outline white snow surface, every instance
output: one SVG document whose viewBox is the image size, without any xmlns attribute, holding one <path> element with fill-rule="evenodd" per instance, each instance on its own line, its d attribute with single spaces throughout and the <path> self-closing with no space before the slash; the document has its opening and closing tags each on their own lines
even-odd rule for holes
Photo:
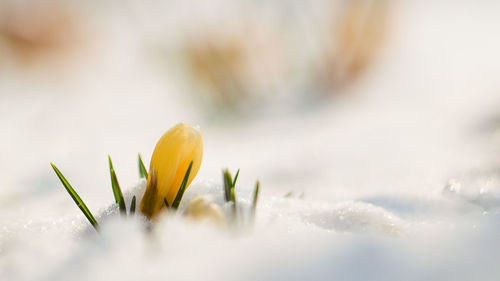
<svg viewBox="0 0 500 281">
<path fill-rule="evenodd" d="M 500 276 L 500 178 L 499 163 L 500 69 L 499 4 L 492 1 L 403 1 L 393 5 L 391 38 L 372 68 L 340 97 L 317 101 L 309 90 L 292 97 L 273 97 L 247 115 L 215 119 L 201 110 L 176 82 L 175 77 L 150 60 L 151 50 L 141 44 L 161 32 L 143 21 L 134 26 L 127 17 L 88 9 L 94 16 L 86 28 L 99 25 L 99 39 L 92 39 L 70 65 L 53 65 L 23 73 L 14 61 L 7 61 L 0 71 L 0 280 L 457 280 L 498 280 Z M 179 214 L 164 214 L 159 217 L 151 231 L 145 231 L 147 223 L 141 215 L 121 220 L 113 203 L 106 158 L 110 153 L 128 204 L 132 195 L 141 196 L 146 182 L 137 180 L 136 151 L 141 152 L 147 164 L 156 141 L 163 132 L 179 121 L 201 125 L 204 136 L 204 160 L 196 179 L 186 192 Z M 248 209 L 254 182 L 258 178 L 262 184 L 255 222 L 236 229 L 224 229 L 208 223 L 194 222 L 183 217 L 182 212 L 190 198 L 200 194 L 207 195 L 224 208 L 221 169 L 225 167 L 241 170 L 236 190 L 241 208 Z M 48 164 L 54 162 L 77 190 L 101 223 L 100 234 L 95 232 L 64 190 Z M 146 14 L 160 3 L 150 4 L 133 10 Z M 181 23 L 173 37 L 192 27 L 187 23 Z M 179 21 L 189 21 L 189 16 L 181 13 Z"/>
</svg>

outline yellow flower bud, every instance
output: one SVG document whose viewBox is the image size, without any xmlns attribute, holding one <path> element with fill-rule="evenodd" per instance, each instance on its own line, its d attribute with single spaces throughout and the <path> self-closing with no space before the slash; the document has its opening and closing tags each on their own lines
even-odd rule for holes
<svg viewBox="0 0 500 281">
<path fill-rule="evenodd" d="M 213 222 L 222 225 L 224 225 L 226 221 L 226 218 L 221 208 L 216 204 L 211 202 L 203 196 L 195 196 L 189 203 L 187 207 L 186 212 L 187 216 L 195 220 L 205 220 Z"/>
<path fill-rule="evenodd" d="M 196 175 L 200 167 L 203 153 L 203 144 L 202 135 L 200 129 L 184 123 L 179 123 L 167 131 L 160 139 L 156 145 L 151 159 L 149 173 L 145 192 L 140 204 L 140 210 L 146 217 L 151 218 L 164 206 L 164 197 L 171 207 L 178 192 L 186 172 L 191 161 L 193 161 L 192 168 L 188 179 L 186 189 L 192 181 Z"/>
</svg>

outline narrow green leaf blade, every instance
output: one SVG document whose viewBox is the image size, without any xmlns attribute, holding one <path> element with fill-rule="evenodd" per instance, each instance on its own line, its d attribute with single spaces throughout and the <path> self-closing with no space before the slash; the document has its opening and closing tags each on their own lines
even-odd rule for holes
<svg viewBox="0 0 500 281">
<path fill-rule="evenodd" d="M 232 188 L 231 191 L 231 201 L 232 203 L 234 216 L 236 217 L 237 207 L 235 192 L 234 188 Z"/>
<path fill-rule="evenodd" d="M 252 219 L 254 219 L 255 218 L 256 208 L 258 200 L 260 189 L 260 181 L 258 180 L 257 179 L 256 184 L 254 189 L 253 198 L 251 211 L 252 213 Z"/>
<path fill-rule="evenodd" d="M 165 196 L 164 199 L 164 203 L 167 209 L 171 208 L 170 207 L 166 198 Z"/>
<path fill-rule="evenodd" d="M 187 182 L 190 174 L 193 163 L 193 161 L 191 161 L 186 172 L 182 182 L 179 190 L 172 204 L 172 208 L 177 209 L 180 204 L 182 198 L 184 193 L 187 186 Z"/>
<path fill-rule="evenodd" d="M 131 202 L 129 213 L 130 216 L 133 216 L 135 214 L 136 204 L 136 196 L 134 195 Z"/>
<path fill-rule="evenodd" d="M 234 179 L 232 183 L 232 187 L 234 188 L 239 175 L 240 169 L 238 169 L 235 175 Z"/>
<path fill-rule="evenodd" d="M 236 202 L 235 188 L 233 187 L 231 187 L 230 192 L 230 201 L 234 203 Z"/>
<path fill-rule="evenodd" d="M 126 215 L 126 208 L 122 192 L 119 185 L 116 174 L 114 170 L 110 155 L 108 155 L 109 164 L 111 181 L 113 193 L 114 195 L 115 201 L 119 206 L 120 212 L 122 215 Z"/>
<path fill-rule="evenodd" d="M 50 163 L 56 174 L 69 194 L 91 224 L 97 231 L 99 226 L 98 223 L 84 202 L 73 188 L 55 165 L 52 162 Z"/>
<path fill-rule="evenodd" d="M 233 218 L 234 222 L 237 222 L 238 218 L 237 206 L 235 196 L 235 192 L 234 188 L 231 188 L 231 195 L 232 209 L 233 215 L 232 220 Z"/>
<path fill-rule="evenodd" d="M 140 178 L 144 178 L 147 179 L 148 177 L 148 171 L 147 171 L 143 162 L 140 154 L 138 154 L 138 162 L 139 172 Z"/>
<path fill-rule="evenodd" d="M 225 198 L 226 202 L 232 201 L 231 200 L 231 193 L 232 183 L 232 179 L 231 175 L 227 169 L 226 169 L 224 170 L 223 171 L 223 181 L 225 194 Z"/>
</svg>

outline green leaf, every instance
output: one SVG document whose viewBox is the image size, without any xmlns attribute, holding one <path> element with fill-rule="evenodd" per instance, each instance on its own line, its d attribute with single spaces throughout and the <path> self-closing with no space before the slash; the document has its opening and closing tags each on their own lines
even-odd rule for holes
<svg viewBox="0 0 500 281">
<path fill-rule="evenodd" d="M 187 183 L 191 170 L 193 163 L 193 161 L 191 161 L 186 172 L 180 187 L 178 192 L 172 204 L 172 208 L 177 209 L 180 204 L 182 198 L 186 188 L 187 188 Z"/>
<path fill-rule="evenodd" d="M 238 169 L 235 175 L 234 179 L 232 183 L 232 187 L 234 188 L 238 177 L 239 175 L 240 169 Z"/>
<path fill-rule="evenodd" d="M 236 203 L 236 199 L 235 196 L 236 198 L 235 194 L 235 190 L 234 187 L 231 187 L 230 194 L 230 201 L 234 203 Z"/>
<path fill-rule="evenodd" d="M 165 196 L 164 199 L 164 203 L 167 209 L 171 208 L 170 207 L 166 198 Z"/>
<path fill-rule="evenodd" d="M 50 164 L 59 178 L 65 188 L 76 204 L 80 209 L 91 224 L 97 231 L 99 227 L 98 223 L 86 205 L 77 193 L 72 187 L 66 179 L 55 165 L 51 162 Z"/>
<path fill-rule="evenodd" d="M 130 216 L 133 216 L 135 214 L 136 204 L 136 196 L 134 195 L 131 202 L 129 213 Z"/>
<path fill-rule="evenodd" d="M 110 156 L 108 155 L 109 164 L 111 181 L 113 193 L 114 195 L 115 201 L 119 206 L 120 212 L 122 215 L 126 215 L 126 208 L 122 192 L 119 185 L 116 174 L 114 170 L 112 162 Z"/>
<path fill-rule="evenodd" d="M 235 195 L 235 190 L 233 187 L 231 190 L 231 198 L 233 214 L 233 215 L 236 220 L 237 214 L 237 209 Z"/>
<path fill-rule="evenodd" d="M 260 189 L 260 183 L 258 179 L 256 182 L 256 184 L 254 190 L 252 205 L 251 211 L 252 213 L 252 219 L 254 219 L 255 218 L 256 208 L 258 200 Z"/>
<path fill-rule="evenodd" d="M 144 178 L 147 179 L 148 177 L 148 171 L 147 171 L 143 162 L 140 154 L 138 154 L 138 162 L 139 172 L 140 178 Z"/>
<path fill-rule="evenodd" d="M 226 202 L 232 201 L 231 200 L 231 196 L 232 182 L 232 177 L 227 168 L 226 170 L 223 170 L 223 180 L 224 184 L 225 198 Z"/>
</svg>

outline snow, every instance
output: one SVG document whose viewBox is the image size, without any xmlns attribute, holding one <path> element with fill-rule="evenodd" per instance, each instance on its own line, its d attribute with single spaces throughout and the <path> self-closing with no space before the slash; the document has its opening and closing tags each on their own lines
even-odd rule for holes
<svg viewBox="0 0 500 281">
<path fill-rule="evenodd" d="M 500 275 L 499 261 L 500 202 L 498 121 L 500 57 L 498 3 L 461 1 L 451 4 L 446 1 L 411 1 L 391 2 L 392 22 L 387 43 L 372 66 L 340 95 L 324 98 L 305 83 L 310 66 L 291 70 L 293 81 L 286 83 L 290 76 L 278 77 L 280 62 L 275 60 L 261 77 L 252 69 L 249 76 L 257 85 L 258 97 L 237 113 L 220 112 L 204 104 L 183 85 L 175 50 L 186 31 L 218 29 L 218 23 L 236 23 L 231 31 L 239 33 L 247 21 L 229 13 L 234 10 L 264 12 L 249 4 L 215 5 L 191 10 L 204 21 L 193 23 L 188 4 L 170 4 L 182 11 L 169 18 L 160 13 L 167 5 L 151 1 L 139 7 L 123 5 L 117 14 L 111 12 L 117 4 L 77 6 L 90 16 L 81 18 L 79 50 L 61 54 L 61 60 L 39 60 L 29 67 L 0 50 L 0 115 L 0 280 L 458 280 L 497 280 Z M 112 196 L 106 158 L 110 154 L 128 204 L 134 194 L 141 198 L 146 182 L 138 179 L 136 152 L 148 163 L 154 145 L 163 132 L 180 121 L 200 125 L 204 136 L 204 158 L 199 173 L 185 195 L 178 214 L 163 214 L 147 232 L 147 223 L 141 215 L 121 220 Z M 241 169 L 236 190 L 240 206 L 247 216 L 255 180 L 262 182 L 255 222 L 234 229 L 188 219 L 182 215 L 190 199 L 205 194 L 227 213 L 231 210 L 224 204 L 221 169 L 228 167 L 232 172 Z M 275 14 L 282 6 L 303 11 L 304 18 L 321 15 L 321 0 L 308 10 L 282 2 L 265 7 L 266 15 L 254 32 L 263 39 L 279 33 L 278 40 L 292 40 L 291 33 L 267 29 L 280 23 Z M 320 30 L 311 29 L 325 19 L 319 17 L 317 22 L 293 23 L 291 28 L 310 33 L 308 39 L 280 55 L 297 58 L 286 67 L 295 67 L 315 56 Z M 56 164 L 92 210 L 102 227 L 99 234 L 94 231 L 70 198 L 49 166 L 50 160 Z M 280 47 L 258 50 L 274 58 Z M 261 89 L 277 89 L 275 96 Z"/>
</svg>

